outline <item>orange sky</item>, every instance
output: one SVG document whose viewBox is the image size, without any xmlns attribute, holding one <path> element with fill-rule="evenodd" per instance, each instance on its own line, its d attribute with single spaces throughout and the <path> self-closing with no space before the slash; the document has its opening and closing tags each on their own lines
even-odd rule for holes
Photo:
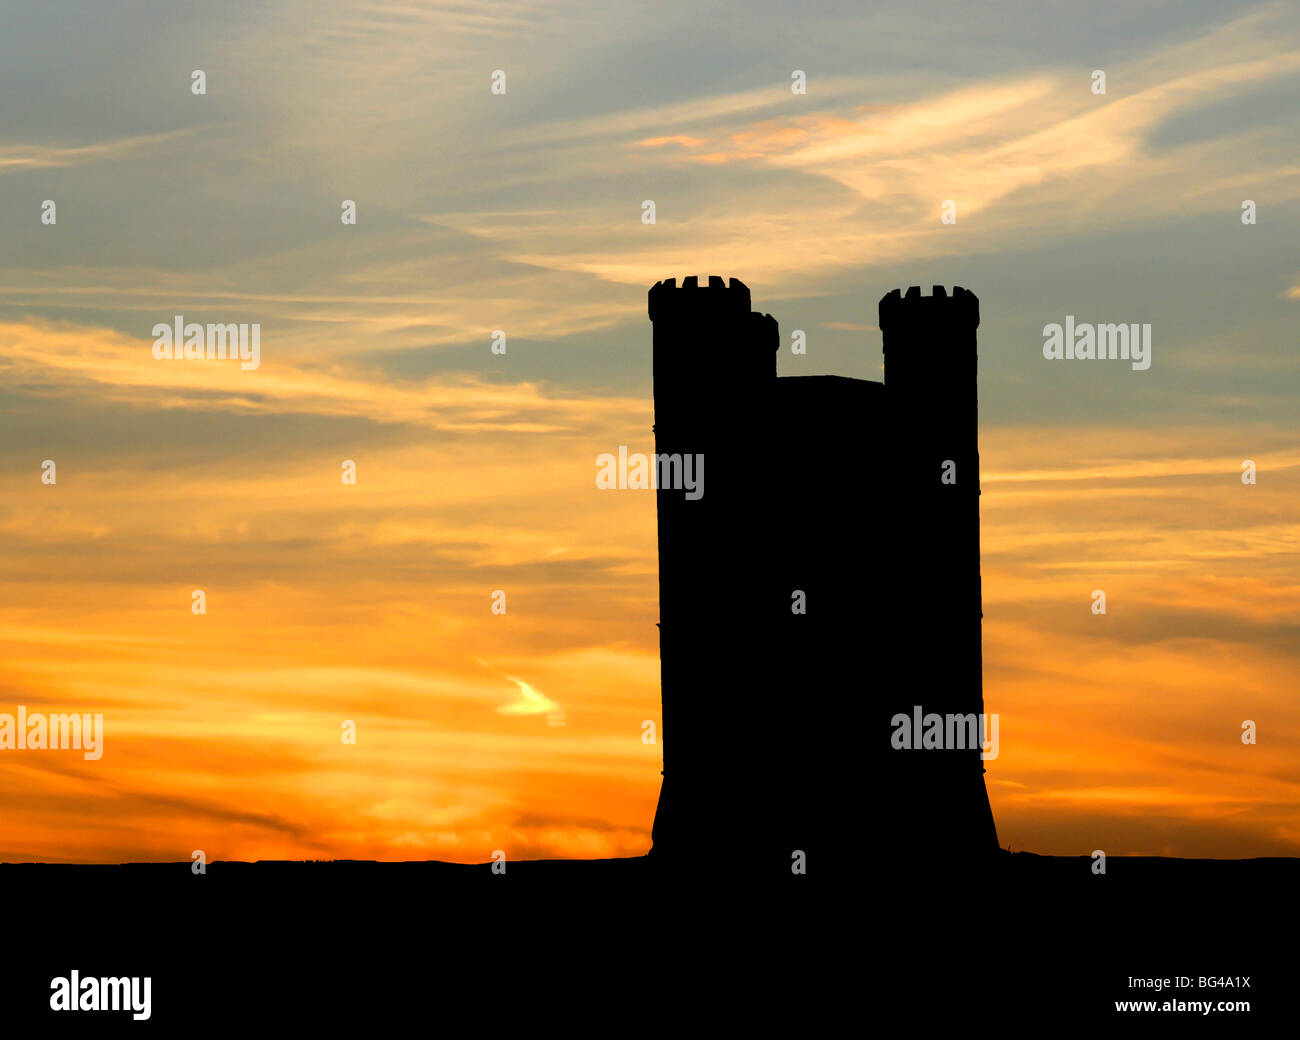
<svg viewBox="0 0 1300 1040">
<path fill-rule="evenodd" d="M 0 617 L 5 703 L 35 710 L 104 712 L 105 757 L 92 763 L 71 752 L 3 753 L 4 860 L 142 859 L 315 857 L 485 859 L 498 847 L 513 857 L 629 855 L 645 851 L 659 780 L 658 748 L 641 742 L 642 720 L 658 718 L 653 497 L 648 493 L 594 488 L 596 449 L 625 442 L 648 449 L 648 403 L 629 403 L 629 422 L 543 441 L 518 432 L 495 444 L 369 452 L 358 461 L 358 485 L 342 485 L 334 456 L 278 457 L 274 450 L 205 463 L 168 477 L 78 470 L 75 457 L 61 462 L 57 486 L 11 480 L 3 535 L 25 545 L 27 580 L 13 583 Z M 1256 437 L 1260 484 L 1246 488 L 1218 432 L 1094 430 L 1074 434 L 1087 453 L 1061 453 L 1050 468 L 1024 431 L 986 433 L 982 442 L 986 705 L 1001 715 L 1001 753 L 987 774 L 1002 844 L 1048 853 L 1091 852 L 1232 856 L 1291 853 L 1300 849 L 1294 750 L 1300 738 L 1288 622 L 1300 605 L 1294 482 L 1300 447 Z M 1240 745 L 1240 722 L 1257 721 L 1259 745 Z M 190 613 L 191 589 L 206 590 L 207 616 Z M 1092 589 L 1107 591 L 1108 615 L 1090 613 Z M 489 612 L 493 589 L 507 591 L 506 615 Z M 341 720 L 357 722 L 356 746 L 341 743 Z M 542 696 L 527 700 L 510 675 Z"/>
<path fill-rule="evenodd" d="M 629 420 L 604 432 L 420 448 L 357 452 L 358 483 L 342 485 L 339 458 L 246 454 L 168 474 L 79 471 L 74 457 L 60 460 L 57 486 L 12 481 L 3 534 L 30 552 L 27 580 L 13 582 L 0 618 L 5 700 L 39 711 L 102 711 L 107 716 L 104 759 L 87 763 L 75 752 L 0 753 L 6 826 L 0 859 L 186 858 L 200 847 L 212 858 L 343 857 L 483 860 L 500 847 L 512 856 L 634 854 L 645 850 L 657 791 L 658 747 L 642 743 L 642 720 L 658 718 L 654 506 L 649 494 L 599 492 L 594 485 L 596 446 L 648 436 L 649 402 L 629 402 Z M 519 679 L 560 707 L 539 713 L 506 676 Z M 206 592 L 207 615 L 191 614 L 192 589 Z M 356 746 L 341 743 L 342 719 L 357 723 Z M 505 616 L 490 613 L 491 593 L 507 592 Z"/>
<path fill-rule="evenodd" d="M 1291 4 L 1141 5 L 1102 21 L 1086 6 L 1050 5 L 998 20 L 965 8 L 939 20 L 922 5 L 852 5 L 817 13 L 754 0 L 745 32 L 699 5 L 425 4 L 397 8 L 354 0 L 251 4 L 188 6 L 160 24 L 148 6 L 33 5 L 0 40 L 0 550 L 0 711 L 103 712 L 105 755 L 0 750 L 0 861 L 311 857 L 403 859 L 632 855 L 647 850 L 661 751 L 641 736 L 659 710 L 654 500 L 650 492 L 597 490 L 598 454 L 652 450 L 648 287 L 659 278 L 737 276 L 789 334 L 806 331 L 808 354 L 780 353 L 780 373 L 881 377 L 876 301 L 894 287 L 962 284 L 979 295 L 985 706 L 1000 715 L 1000 755 L 986 775 L 1002 845 L 1057 854 L 1300 855 L 1300 444 L 1295 421 L 1300 212 L 1295 95 L 1300 76 L 1300 20 Z M 1041 327 L 1065 318 L 1153 325 L 1151 370 L 1043 360 Z M 151 327 L 186 321 L 261 324 L 261 366 L 153 359 Z M 178 59 L 139 65 L 137 41 Z M 191 92 L 191 65 L 203 64 L 209 92 Z M 488 91 L 494 69 L 509 71 L 508 94 Z M 494 330 L 509 332 L 508 354 L 489 352 Z M 790 69 L 807 72 L 807 94 L 791 93 Z M 358 484 L 340 483 L 342 460 L 356 460 Z M 1257 486 L 1240 483 L 1245 458 L 1259 465 Z M 1092 590 L 1106 591 L 1108 614 L 1090 613 Z M 1258 744 L 1240 743 L 1244 719 L 1258 724 Z M 206 592 L 206 616 L 190 613 L 192 590 Z M 493 590 L 507 592 L 507 614 L 490 613 Z M 57 463 L 57 485 L 41 484 L 44 459 Z"/>
</svg>

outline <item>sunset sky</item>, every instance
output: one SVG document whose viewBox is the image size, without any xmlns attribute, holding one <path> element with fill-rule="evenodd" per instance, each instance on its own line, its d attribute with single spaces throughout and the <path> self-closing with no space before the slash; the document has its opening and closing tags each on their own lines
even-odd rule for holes
<svg viewBox="0 0 1300 1040">
<path fill-rule="evenodd" d="M 642 743 L 642 720 L 659 720 L 655 511 L 651 493 L 595 488 L 597 454 L 652 450 L 648 287 L 660 278 L 715 274 L 742 279 L 783 330 L 807 332 L 807 356 L 780 355 L 780 373 L 882 377 L 876 302 L 893 287 L 963 284 L 979 297 L 985 703 L 1000 716 L 1000 755 L 986 774 L 1001 845 L 1047 854 L 1300 856 L 1300 119 L 1300 12 L 1286 3 L 681 3 L 84 2 L 0 3 L 0 710 L 103 712 L 105 755 L 0 750 L 0 861 L 334 858 L 485 860 L 642 854 L 658 794 L 661 747 Z M 1044 324 L 1077 321 L 1152 324 L 1152 367 L 1043 359 Z M 185 321 L 261 323 L 261 365 L 153 359 L 153 325 Z M 816 692 L 853 724 L 869 690 Z M 1242 460 L 1257 462 L 1257 486 L 1241 483 Z M 342 200 L 356 201 L 357 225 L 340 223 Z M 1091 614 L 1092 590 L 1106 591 L 1108 614 Z M 1257 722 L 1258 745 L 1241 744 L 1244 719 Z M 192 590 L 206 591 L 207 615 L 191 614 Z M 494 329 L 508 333 L 504 357 L 489 351 Z"/>
</svg>

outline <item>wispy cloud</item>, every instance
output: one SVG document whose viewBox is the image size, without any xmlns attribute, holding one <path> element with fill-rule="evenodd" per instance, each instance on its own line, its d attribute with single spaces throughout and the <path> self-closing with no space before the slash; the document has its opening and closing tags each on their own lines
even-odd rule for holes
<svg viewBox="0 0 1300 1040">
<path fill-rule="evenodd" d="M 1221 205 L 1221 190 L 1247 183 L 1280 199 L 1300 196 L 1300 165 L 1261 145 L 1286 139 L 1284 128 L 1225 130 L 1213 139 L 1158 149 L 1150 145 L 1155 132 L 1172 118 L 1247 89 L 1282 81 L 1300 71 L 1300 38 L 1276 24 L 1276 10 L 1267 8 L 1186 43 L 1162 44 L 1152 56 L 1111 69 L 1107 95 L 1093 95 L 1086 71 L 1050 71 L 970 84 L 886 107 L 856 104 L 874 88 L 870 78 L 857 81 L 857 97 L 836 109 L 805 110 L 825 98 L 786 98 L 780 107 L 802 114 L 770 114 L 776 96 L 768 90 L 558 128 L 559 137 L 585 142 L 583 154 L 609 153 L 621 144 L 670 164 L 668 171 L 628 165 L 623 174 L 659 186 L 657 226 L 637 227 L 629 214 L 623 235 L 608 235 L 610 215 L 573 210 L 509 225 L 472 211 L 443 217 L 447 226 L 500 243 L 513 261 L 642 286 L 676 270 L 687 242 L 696 269 L 746 272 L 749 277 L 796 287 L 845 269 L 1008 245 L 1039 233 L 1081 230 L 1101 212 L 1109 219 L 1156 223 Z M 710 199 L 706 213 L 671 188 L 671 169 L 694 166 L 715 169 L 696 184 Z M 759 178 L 738 179 L 722 167 L 744 167 L 784 177 L 780 207 L 772 206 L 773 182 Z M 956 202 L 958 225 L 945 227 L 939 220 L 944 200 Z M 713 191 L 710 178 L 730 185 L 726 193 Z"/>
<path fill-rule="evenodd" d="M 154 359 L 150 340 L 135 340 L 104 329 L 90 329 L 65 324 L 0 324 L 0 339 L 5 345 L 0 370 L 35 394 L 56 395 L 78 394 L 92 384 L 121 402 L 155 408 L 201 407 L 249 413 L 366 417 L 380 423 L 409 423 L 452 431 L 504 431 L 550 433 L 588 429 L 601 418 L 636 413 L 643 403 L 611 398 L 591 399 L 563 393 L 548 393 L 534 383 L 498 383 L 467 375 L 398 385 L 362 368 L 275 357 L 274 341 L 263 340 L 261 368 L 244 372 L 238 361 Z"/>
<path fill-rule="evenodd" d="M 192 135 L 195 131 L 189 127 L 163 133 L 122 138 L 81 145 L 38 144 L 0 144 L 0 175 L 40 169 L 62 168 L 118 159 L 150 151 L 162 144 Z"/>
<path fill-rule="evenodd" d="M 559 705 L 528 682 L 495 669 L 479 659 L 478 663 L 489 671 L 514 684 L 518 689 L 518 697 L 497 708 L 498 713 L 509 716 L 527 716 L 540 715 L 545 716 L 549 726 L 563 726 L 565 721 L 565 713 Z"/>
</svg>

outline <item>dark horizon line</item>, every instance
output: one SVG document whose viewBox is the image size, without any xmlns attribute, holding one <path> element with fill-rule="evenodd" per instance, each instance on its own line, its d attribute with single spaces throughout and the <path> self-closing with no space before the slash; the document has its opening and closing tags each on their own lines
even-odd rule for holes
<svg viewBox="0 0 1300 1040">
<path fill-rule="evenodd" d="M 337 859 L 261 859 L 252 861 L 234 860 L 211 860 L 205 865 L 209 868 L 217 865 L 247 867 L 304 866 L 425 866 L 472 870 L 493 867 L 493 860 L 469 863 L 435 860 L 385 860 L 341 858 Z M 1286 863 L 1300 865 L 1300 857 L 1264 856 L 1235 858 L 1189 857 L 1107 854 L 1107 862 L 1197 864 Z M 33 861 L 28 862 L 0 861 L 0 869 L 47 867 L 102 869 L 178 866 L 192 867 L 192 860 L 158 860 L 103 863 Z M 633 856 L 580 859 L 548 858 L 506 860 L 507 869 L 527 864 L 559 864 L 582 865 L 617 864 L 645 864 L 652 867 L 655 861 L 647 854 Z M 1092 861 L 1089 854 L 1068 855 L 1042 854 L 1027 850 L 1013 851 L 1000 849 L 997 856 L 1005 862 L 1021 858 L 1054 863 L 1068 861 Z"/>
</svg>

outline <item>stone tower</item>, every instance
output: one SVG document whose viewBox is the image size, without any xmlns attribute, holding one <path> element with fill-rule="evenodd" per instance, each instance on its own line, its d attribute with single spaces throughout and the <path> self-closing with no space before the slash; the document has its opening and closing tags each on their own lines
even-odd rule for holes
<svg viewBox="0 0 1300 1040">
<path fill-rule="evenodd" d="M 779 330 L 773 317 L 752 312 L 749 291 L 741 282 L 712 277 L 704 288 L 693 278 L 657 283 L 648 294 L 654 333 L 655 454 L 704 455 L 704 496 L 696 502 L 663 485 L 657 491 L 664 780 L 653 830 L 653 859 L 675 865 L 733 852 L 749 868 L 786 876 L 797 853 L 823 867 L 870 852 L 875 841 L 892 861 L 945 861 L 998 848 L 978 749 L 894 750 L 892 721 L 899 713 L 982 714 L 976 359 L 977 298 L 965 289 L 893 292 L 879 302 L 885 355 L 885 383 L 830 376 L 776 378 Z"/>
</svg>

